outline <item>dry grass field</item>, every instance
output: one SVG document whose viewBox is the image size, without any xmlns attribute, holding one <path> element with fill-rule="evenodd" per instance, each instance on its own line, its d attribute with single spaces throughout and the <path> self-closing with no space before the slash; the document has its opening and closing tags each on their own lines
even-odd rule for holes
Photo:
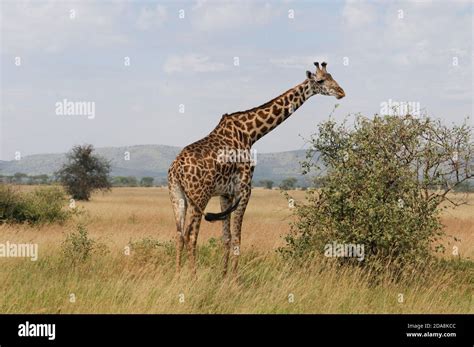
<svg viewBox="0 0 474 347">
<path fill-rule="evenodd" d="M 202 222 L 199 238 L 199 261 L 197 277 L 193 279 L 185 269 L 179 278 L 174 278 L 174 261 L 173 250 L 169 243 L 174 237 L 175 227 L 167 191 L 163 188 L 116 188 L 110 193 L 94 195 L 90 202 L 79 203 L 79 208 L 86 212 L 63 225 L 56 224 L 33 227 L 22 225 L 0 225 L 0 243 L 37 243 L 39 248 L 39 257 L 37 261 L 21 258 L 2 258 L 0 270 L 0 313 L 282 313 L 473 313 L 472 292 L 472 265 L 457 274 L 447 270 L 437 272 L 428 279 L 417 280 L 417 273 L 410 281 L 395 282 L 387 277 L 374 285 L 368 275 L 360 270 L 338 268 L 330 260 L 322 259 L 301 268 L 296 268 L 284 263 L 275 250 L 284 243 L 283 237 L 289 230 L 291 212 L 285 199 L 279 191 L 255 189 L 248 207 L 242 232 L 242 258 L 238 277 L 224 280 L 220 277 L 219 246 L 214 240 L 220 237 L 221 224 Z M 470 195 L 468 205 L 444 212 L 443 219 L 447 234 L 459 239 L 447 238 L 445 242 L 448 249 L 444 257 L 453 258 L 450 251 L 454 245 L 458 247 L 461 258 L 474 260 L 474 195 Z M 85 224 L 90 237 L 105 246 L 107 251 L 94 255 L 87 261 L 74 265 L 64 259 L 61 246 L 68 232 L 74 231 L 79 221 Z M 140 254 L 123 252 L 126 246 L 144 239 L 159 240 L 164 246 L 142 250 Z M 219 203 L 215 198 L 208 207 L 208 211 L 219 211 Z M 296 200 L 304 200 L 304 192 L 296 191 L 292 194 Z"/>
</svg>

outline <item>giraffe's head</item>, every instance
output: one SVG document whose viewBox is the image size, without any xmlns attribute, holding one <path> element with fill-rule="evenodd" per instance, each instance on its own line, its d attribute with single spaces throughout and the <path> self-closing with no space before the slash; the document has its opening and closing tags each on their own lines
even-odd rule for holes
<svg viewBox="0 0 474 347">
<path fill-rule="evenodd" d="M 315 94 L 334 96 L 338 99 L 345 97 L 345 92 L 326 70 L 327 63 L 323 62 L 321 65 L 317 62 L 313 63 L 316 67 L 316 72 L 312 73 L 309 71 L 306 72 L 308 80 L 310 81 L 313 92 Z"/>
</svg>

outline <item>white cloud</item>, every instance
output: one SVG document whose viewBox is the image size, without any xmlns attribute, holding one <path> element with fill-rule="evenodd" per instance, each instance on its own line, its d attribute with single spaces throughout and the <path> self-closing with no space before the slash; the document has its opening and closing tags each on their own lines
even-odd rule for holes
<svg viewBox="0 0 474 347">
<path fill-rule="evenodd" d="M 471 42 L 470 34 L 466 29 L 472 19 L 468 14 L 470 10 L 468 2 L 454 2 L 447 7 L 441 3 L 413 2 L 390 3 L 389 5 L 379 2 L 372 3 L 353 1 L 348 1 L 342 11 L 342 22 L 347 44 L 344 49 L 372 64 L 376 62 L 384 64 L 391 63 L 399 67 L 406 68 L 433 65 L 445 65 L 451 61 L 453 56 L 459 54 L 459 58 L 465 58 L 467 45 Z M 399 10 L 403 10 L 403 18 L 399 17 Z"/>
<path fill-rule="evenodd" d="M 452 86 L 454 87 L 449 87 L 444 89 L 443 92 L 440 97 L 443 99 L 453 101 L 459 101 L 472 102 L 472 90 L 466 89 L 462 87 L 458 86 Z"/>
<path fill-rule="evenodd" d="M 5 109 L 5 135 L 12 134 L 2 142 L 9 154 L 17 147 L 21 131 L 26 150 L 42 152 L 54 148 L 66 148 L 72 141 L 66 136 L 40 138 L 35 134 L 50 134 L 50 127 L 61 130 L 55 133 L 69 134 L 67 123 L 44 118 L 48 111 L 46 100 L 72 95 L 82 100 L 83 96 L 100 98 L 102 110 L 111 110 L 115 120 L 113 132 L 108 132 L 96 121 L 93 136 L 86 131 L 78 132 L 103 143 L 120 143 L 123 133 L 127 133 L 128 142 L 138 144 L 149 138 L 156 138 L 156 133 L 129 129 L 125 126 L 133 117 L 148 121 L 156 112 L 156 104 L 171 113 L 176 112 L 176 105 L 185 101 L 187 114 L 202 118 L 199 132 L 211 128 L 223 113 L 250 108 L 272 98 L 304 77 L 304 70 L 314 70 L 313 61 L 327 60 L 336 79 L 346 91 L 347 96 L 341 103 L 338 114 L 362 112 L 368 115 L 378 112 L 381 100 L 418 100 L 434 115 L 455 121 L 471 112 L 472 92 L 472 15 L 469 1 L 446 3 L 405 2 L 387 3 L 379 0 L 351 2 L 338 6 L 300 0 L 291 5 L 273 2 L 201 1 L 192 8 L 186 7 L 186 19 L 181 21 L 171 12 L 175 5 L 165 3 L 166 8 L 157 6 L 157 2 L 50 2 L 46 0 L 28 2 L 3 0 L 1 14 L 3 35 L 2 52 L 6 59 L 4 65 L 7 73 L 2 91 Z M 277 131 L 293 136 L 302 131 L 312 132 L 315 120 L 323 119 L 334 103 L 334 98 L 320 97 Z M 11 63 L 15 55 L 24 56 L 25 65 L 46 52 L 62 52 L 53 68 L 16 79 L 17 68 Z M 185 145 L 189 140 L 198 136 L 194 126 L 180 132 L 179 138 L 165 131 L 159 135 L 160 143 Z M 292 149 L 298 146 L 273 135 L 263 139 L 262 145 L 267 151 Z M 133 54 L 135 48 L 138 56 L 132 59 L 133 68 L 121 71 L 109 66 L 116 63 L 105 60 Z M 297 15 L 293 22 L 287 22 L 288 7 L 294 7 Z M 241 66 L 235 69 L 232 60 L 233 55 L 241 57 Z M 68 16 L 72 6 L 76 11 L 76 19 L 72 21 Z M 347 56 L 350 60 L 349 66 L 343 66 L 341 58 Z M 404 9 L 404 19 L 399 21 L 397 10 Z M 182 94 L 183 81 L 192 93 Z M 161 115 L 155 119 L 159 123 L 171 119 Z M 453 57 L 459 57 L 459 67 L 452 66 Z M 148 34 L 158 28 L 162 34 L 158 36 Z M 30 71 L 37 71 L 43 67 L 37 63 Z M 70 68 L 81 59 L 78 69 Z M 25 120 L 32 126 L 25 129 Z M 82 52 L 90 52 L 82 59 Z"/>
<path fill-rule="evenodd" d="M 199 0 L 192 9 L 193 13 L 192 22 L 195 28 L 206 31 L 232 29 L 241 29 L 251 26 L 260 26 L 268 23 L 279 15 L 281 11 L 277 8 L 269 3 L 255 2 L 244 0 L 237 2 L 224 2 L 220 3 L 214 2 L 209 3 L 205 0 Z"/>
<path fill-rule="evenodd" d="M 166 20 L 168 16 L 166 7 L 162 5 L 158 4 L 155 8 L 151 8 L 147 6 L 141 8 L 137 21 L 137 27 L 141 30 L 148 30 L 154 27 L 161 26 Z"/>
<path fill-rule="evenodd" d="M 299 56 L 294 55 L 292 56 L 277 58 L 271 58 L 270 61 L 271 64 L 277 67 L 285 68 L 302 69 L 311 70 L 315 67 L 313 63 L 317 61 L 320 62 L 324 61 L 328 61 L 327 56 L 328 55 Z"/>
<path fill-rule="evenodd" d="M 198 72 L 213 72 L 222 71 L 228 68 L 225 64 L 218 62 L 214 62 L 210 60 L 210 57 L 205 55 L 192 53 L 193 54 L 181 55 L 173 55 L 169 57 L 165 62 L 163 68 L 166 73 L 171 73 L 187 71 Z"/>
<path fill-rule="evenodd" d="M 351 0 L 346 2 L 342 12 L 343 21 L 350 27 L 359 27 L 367 25 L 373 23 L 376 17 L 376 12 L 374 7 L 369 3 L 353 0 Z"/>
<path fill-rule="evenodd" d="M 67 47 L 76 45 L 84 40 L 95 46 L 108 46 L 126 42 L 126 37 L 118 33 L 117 26 L 124 11 L 125 5 L 118 3 L 111 6 L 103 3 L 81 2 L 67 3 L 51 1 L 32 2 L 26 1 L 2 3 L 2 10 L 0 14 L 0 19 L 2 23 L 2 51 L 11 54 L 21 54 L 38 51 L 45 52 L 55 52 L 62 51 Z"/>
</svg>

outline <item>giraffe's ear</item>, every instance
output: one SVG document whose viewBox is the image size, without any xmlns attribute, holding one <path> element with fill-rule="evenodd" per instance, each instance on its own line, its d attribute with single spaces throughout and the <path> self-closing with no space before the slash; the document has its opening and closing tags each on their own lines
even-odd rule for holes
<svg viewBox="0 0 474 347">
<path fill-rule="evenodd" d="M 311 78 L 312 77 L 312 73 L 310 71 L 306 71 L 306 74 L 307 78 Z"/>
</svg>

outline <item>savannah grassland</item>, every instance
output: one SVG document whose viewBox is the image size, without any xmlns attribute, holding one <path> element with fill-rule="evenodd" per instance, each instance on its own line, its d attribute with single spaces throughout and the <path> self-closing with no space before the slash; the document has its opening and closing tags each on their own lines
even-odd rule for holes
<svg viewBox="0 0 474 347">
<path fill-rule="evenodd" d="M 337 267 L 333 259 L 321 257 L 304 266 L 293 266 L 284 261 L 275 250 L 284 244 L 283 236 L 288 233 L 292 214 L 287 202 L 279 191 L 255 189 L 247 210 L 242 231 L 242 253 L 238 277 L 222 279 L 221 274 L 219 241 L 222 223 L 202 222 L 199 243 L 197 276 L 193 278 L 185 267 L 179 279 L 174 276 L 174 244 L 175 226 L 166 188 L 115 188 L 110 193 L 94 195 L 90 202 L 79 203 L 79 209 L 86 211 L 63 225 L 53 224 L 36 227 L 21 225 L 0 225 L 0 243 L 38 243 L 39 257 L 37 261 L 21 258 L 2 258 L 0 269 L 0 313 L 7 313 L 451 313 L 473 313 L 473 264 L 451 255 L 452 246 L 457 246 L 462 259 L 474 260 L 474 195 L 469 196 L 469 204 L 442 213 L 447 235 L 455 236 L 446 239 L 447 252 L 441 256 L 449 260 L 450 266 L 434 270 L 430 276 L 421 277 L 419 272 L 408 273 L 402 281 L 395 282 L 388 276 L 375 283 L 370 275 L 360 269 Z M 79 222 L 85 224 L 90 237 L 103 246 L 86 261 L 73 264 L 64 257 L 62 244 L 68 233 L 75 231 Z M 218 199 L 211 201 L 207 211 L 219 211 Z M 125 255 L 124 249 L 131 243 L 143 245 Z M 304 199 L 304 191 L 291 192 L 296 201 Z"/>
</svg>

